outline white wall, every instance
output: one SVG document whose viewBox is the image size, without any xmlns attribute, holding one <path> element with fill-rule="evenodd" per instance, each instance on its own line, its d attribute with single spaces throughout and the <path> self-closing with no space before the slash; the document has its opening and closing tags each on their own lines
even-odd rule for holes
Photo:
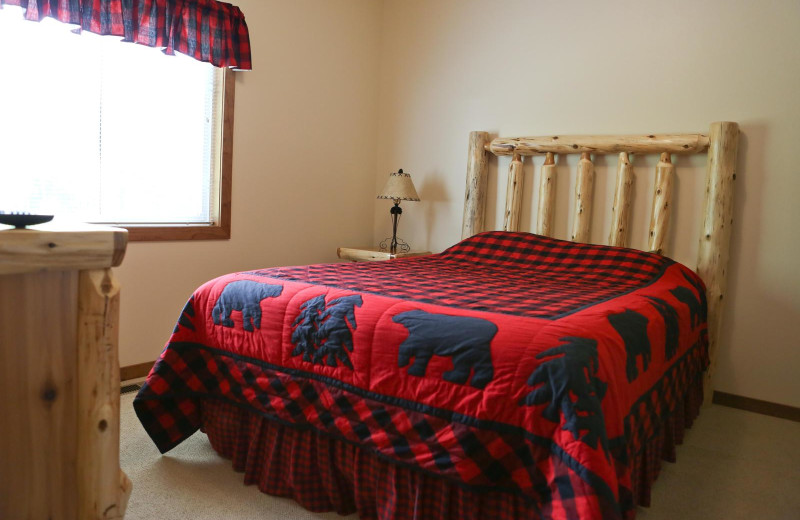
<svg viewBox="0 0 800 520">
<path fill-rule="evenodd" d="M 342 0 L 318 1 L 236 0 L 245 15 L 250 30 L 254 71 L 237 73 L 235 117 L 232 208 L 232 238 L 228 241 L 152 243 L 131 243 L 118 275 L 124 287 L 121 305 L 120 364 L 124 366 L 150 361 L 158 357 L 185 301 L 199 284 L 227 272 L 263 267 L 335 261 L 337 246 L 367 244 L 372 234 L 373 190 L 376 139 L 381 3 L 370 0 Z"/>
<path fill-rule="evenodd" d="M 796 202 L 800 187 L 799 161 L 795 157 L 800 135 L 800 4 L 795 0 L 764 2 L 723 1 L 566 1 L 386 0 L 383 7 L 377 166 L 374 189 L 377 194 L 389 172 L 401 167 L 410 172 L 423 202 L 406 203 L 399 234 L 417 249 L 442 250 L 460 239 L 468 133 L 477 129 L 508 136 L 583 133 L 705 132 L 713 120 L 739 121 L 741 130 L 729 288 L 715 388 L 721 391 L 800 407 L 800 273 L 798 269 L 800 253 L 800 211 Z M 703 157 L 679 160 L 679 189 L 689 189 L 674 202 L 679 215 L 670 235 L 670 251 L 678 260 L 695 267 L 698 225 L 693 223 L 702 200 Z M 637 158 L 634 246 L 644 246 L 654 158 Z M 387 200 L 375 203 L 375 242 L 391 233 Z M 564 210 L 573 186 L 574 173 L 561 168 L 557 197 Z M 594 214 L 609 214 L 613 190 L 597 189 Z M 564 211 L 555 218 L 557 235 L 565 238 L 570 220 Z M 507 160 L 499 162 L 499 187 L 492 189 L 504 194 Z M 488 224 L 501 226 L 500 209 L 493 201 Z M 533 168 L 526 161 L 526 193 L 532 196 Z M 592 241 L 603 242 L 608 235 L 608 227 L 593 229 Z M 523 212 L 524 230 L 532 229 L 533 215 Z M 597 182 L 609 176 L 601 161 Z M 493 167 L 489 182 L 498 180 Z"/>
</svg>

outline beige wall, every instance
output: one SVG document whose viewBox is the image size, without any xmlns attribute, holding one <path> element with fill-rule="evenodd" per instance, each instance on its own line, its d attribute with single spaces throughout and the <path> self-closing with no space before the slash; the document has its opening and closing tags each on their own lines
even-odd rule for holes
<svg viewBox="0 0 800 520">
<path fill-rule="evenodd" d="M 770 2 L 702 1 L 562 1 L 386 0 L 383 7 L 377 169 L 374 190 L 380 189 L 388 173 L 401 167 L 411 172 L 423 202 L 406 204 L 399 233 L 418 249 L 441 250 L 459 240 L 468 132 L 475 129 L 508 135 L 572 133 L 704 132 L 713 120 L 738 120 L 742 129 L 729 292 L 716 384 L 717 390 L 800 407 L 800 232 L 800 211 L 796 202 L 800 190 L 797 151 L 800 135 L 800 4 L 795 0 Z M 670 250 L 679 261 L 695 266 L 698 225 L 691 220 L 699 213 L 704 160 L 679 161 L 679 188 L 689 190 L 674 201 L 680 216 L 670 235 Z M 635 158 L 637 194 L 633 209 L 641 222 L 633 226 L 634 245 L 644 246 L 649 195 L 655 158 Z M 390 234 L 388 200 L 376 202 L 374 241 Z M 575 177 L 564 168 L 558 182 L 558 200 L 565 205 Z M 610 213 L 612 190 L 598 189 L 594 214 Z M 564 212 L 556 218 L 556 233 L 565 238 L 569 219 Z M 499 192 L 504 194 L 507 159 L 500 162 Z M 526 162 L 526 195 L 531 195 L 533 168 Z M 594 230 L 593 241 L 603 241 L 608 233 L 608 225 Z M 497 206 L 493 204 L 488 223 L 502 223 Z M 523 212 L 524 229 L 531 229 L 534 216 Z M 609 176 L 600 163 L 598 182 Z M 489 181 L 497 181 L 495 167 Z"/>
<path fill-rule="evenodd" d="M 126 259 L 118 272 L 124 288 L 121 315 L 120 361 L 123 366 L 150 361 L 158 356 L 186 299 L 197 286 L 209 279 L 231 271 L 271 266 L 334 261 L 338 245 L 368 243 L 372 232 L 372 205 L 376 139 L 378 59 L 381 3 L 370 0 L 310 1 L 238 0 L 250 28 L 255 70 L 237 74 L 234 144 L 232 230 L 231 241 L 155 243 L 130 243 Z"/>
</svg>

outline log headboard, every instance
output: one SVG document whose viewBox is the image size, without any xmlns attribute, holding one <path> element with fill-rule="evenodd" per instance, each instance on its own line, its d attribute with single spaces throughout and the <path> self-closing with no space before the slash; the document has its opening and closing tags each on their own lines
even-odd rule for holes
<svg viewBox="0 0 800 520">
<path fill-rule="evenodd" d="M 673 134 L 523 137 L 490 139 L 488 132 L 475 131 L 470 134 L 462 238 L 466 238 L 484 230 L 489 156 L 511 155 L 512 159 L 509 168 L 503 227 L 507 231 L 518 231 L 523 193 L 522 156 L 546 154 L 539 179 L 539 193 L 535 233 L 552 237 L 555 194 L 555 154 L 580 154 L 575 185 L 573 216 L 570 237 L 572 241 L 587 242 L 589 238 L 594 177 L 593 155 L 618 154 L 616 185 L 611 214 L 611 228 L 608 245 L 627 247 L 628 241 L 629 219 L 633 171 L 628 154 L 661 154 L 655 169 L 655 185 L 651 210 L 647 250 L 661 254 L 669 226 L 674 174 L 671 154 L 694 154 L 707 152 L 705 192 L 696 271 L 707 287 L 710 365 L 705 377 L 705 402 L 710 403 L 713 390 L 712 379 L 716 364 L 723 298 L 725 293 L 732 223 L 733 188 L 739 132 L 738 124 L 733 122 L 716 122 L 711 124 L 708 134 Z"/>
</svg>

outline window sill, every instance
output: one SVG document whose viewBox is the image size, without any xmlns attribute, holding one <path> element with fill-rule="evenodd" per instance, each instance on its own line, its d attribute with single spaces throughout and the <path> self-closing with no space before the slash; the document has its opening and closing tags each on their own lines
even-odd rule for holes
<svg viewBox="0 0 800 520">
<path fill-rule="evenodd" d="M 131 226 L 121 225 L 120 227 L 128 230 L 128 241 L 172 241 L 195 240 L 225 240 L 230 239 L 230 226 L 220 225 L 196 225 L 174 226 Z"/>
</svg>

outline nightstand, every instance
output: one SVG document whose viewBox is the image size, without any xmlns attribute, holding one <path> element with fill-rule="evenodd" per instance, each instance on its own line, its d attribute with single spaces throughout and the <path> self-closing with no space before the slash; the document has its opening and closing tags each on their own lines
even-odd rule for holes
<svg viewBox="0 0 800 520">
<path fill-rule="evenodd" d="M 428 251 L 415 251 L 403 253 L 397 253 L 393 254 L 386 251 L 380 251 L 379 249 L 367 248 L 351 248 L 341 247 L 337 249 L 337 254 L 339 258 L 356 262 L 363 261 L 377 261 L 428 255 L 433 254 Z"/>
<path fill-rule="evenodd" d="M 120 380 L 118 356 L 118 335 L 120 287 L 110 268 L 120 265 L 126 249 L 127 231 L 123 229 L 85 225 L 62 226 L 54 223 L 27 229 L 2 229 L 0 235 L 0 410 L 0 518 L 49 518 L 63 520 L 122 519 L 132 485 L 119 466 L 120 416 Z"/>
</svg>

